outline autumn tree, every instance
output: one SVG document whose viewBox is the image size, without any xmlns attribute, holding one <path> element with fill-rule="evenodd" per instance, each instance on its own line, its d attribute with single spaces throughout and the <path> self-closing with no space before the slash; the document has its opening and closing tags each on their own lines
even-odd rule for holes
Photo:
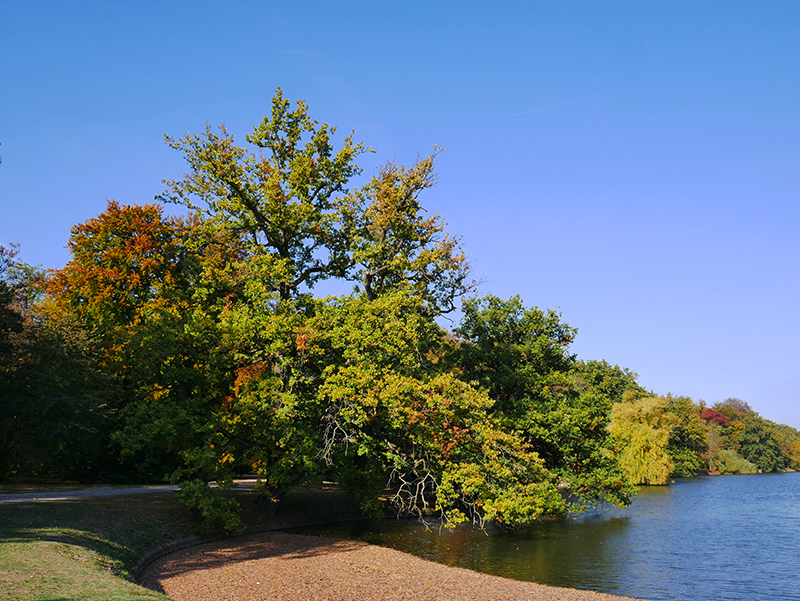
<svg viewBox="0 0 800 601">
<path fill-rule="evenodd" d="M 178 451 L 198 441 L 191 417 L 207 410 L 207 403 L 219 402 L 220 395 L 209 391 L 211 380 L 201 375 L 213 362 L 218 338 L 197 324 L 209 321 L 201 302 L 194 299 L 203 289 L 210 270 L 204 265 L 214 265 L 223 246 L 207 239 L 197 228 L 196 219 L 167 217 L 159 205 L 130 206 L 111 200 L 103 213 L 73 227 L 68 245 L 72 260 L 48 277 L 48 294 L 42 309 L 51 323 L 75 322 L 82 334 L 86 351 L 98 354 L 107 381 L 108 407 L 114 418 L 103 435 L 108 446 L 122 452 L 120 469 L 127 471 L 127 478 L 160 479 L 182 463 Z"/>
<path fill-rule="evenodd" d="M 71 312 L 79 317 L 88 328 L 110 341 L 117 329 L 125 329 L 135 321 L 144 307 L 157 299 L 177 295 L 189 296 L 198 271 L 188 249 L 189 226 L 182 219 L 164 217 L 162 206 L 154 205 L 123 205 L 111 199 L 103 213 L 73 227 L 68 245 L 72 257 L 65 267 L 52 273 L 48 282 L 48 309 L 52 312 Z"/>
<path fill-rule="evenodd" d="M 434 315 L 452 312 L 456 308 L 455 301 L 474 288 L 476 282 L 469 280 L 469 264 L 457 240 L 444 232 L 444 224 L 438 215 L 426 216 L 420 197 L 421 193 L 435 184 L 434 160 L 440 149 L 435 149 L 431 155 L 418 161 L 410 168 L 399 166 L 392 162 L 388 163 L 366 184 L 347 196 L 341 203 L 342 233 L 347 241 L 352 264 L 347 277 L 358 282 L 369 300 L 373 300 L 390 290 L 407 289 L 425 303 L 425 310 Z"/>
<path fill-rule="evenodd" d="M 296 296 L 302 287 L 311 288 L 319 280 L 343 276 L 348 266 L 347 245 L 337 225 L 336 195 L 345 192 L 349 180 L 360 171 L 354 160 L 366 150 L 363 144 L 354 142 L 352 134 L 346 137 L 340 149 L 335 150 L 331 139 L 336 129 L 326 124 L 321 125 L 309 116 L 305 102 L 299 100 L 293 109 L 278 88 L 272 102 L 272 111 L 245 139 L 255 150 L 248 150 L 236 144 L 224 125 L 215 131 L 208 126 L 202 135 L 187 135 L 182 138 L 167 137 L 167 144 L 183 154 L 192 171 L 184 177 L 166 182 L 167 191 L 159 197 L 162 201 L 180 204 L 202 215 L 206 228 L 216 228 L 236 233 L 247 261 L 247 275 L 281 300 L 288 300 Z"/>
<path fill-rule="evenodd" d="M 714 423 L 727 428 L 730 424 L 728 418 L 722 412 L 709 408 L 701 410 L 700 417 L 706 424 Z"/>
</svg>

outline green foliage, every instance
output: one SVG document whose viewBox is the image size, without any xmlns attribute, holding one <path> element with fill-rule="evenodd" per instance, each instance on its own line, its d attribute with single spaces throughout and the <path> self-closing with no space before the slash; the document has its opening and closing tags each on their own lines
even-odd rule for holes
<svg viewBox="0 0 800 601">
<path fill-rule="evenodd" d="M 196 479 L 191 480 L 180 480 L 182 487 L 180 495 L 181 502 L 189 509 L 198 514 L 203 520 L 196 530 L 199 535 L 221 528 L 227 532 L 233 532 L 241 529 L 242 523 L 237 513 L 240 506 L 236 500 L 224 497 L 216 490 L 209 487 L 206 482 Z"/>
<path fill-rule="evenodd" d="M 306 103 L 299 101 L 293 110 L 278 88 L 272 102 L 272 112 L 245 138 L 257 151 L 252 152 L 236 145 L 233 138 L 222 125 L 216 133 L 208 126 L 203 135 L 188 135 L 180 139 L 167 137 L 167 144 L 183 153 L 192 171 L 182 179 L 165 182 L 169 189 L 160 199 L 186 206 L 201 213 L 208 222 L 207 226 L 237 233 L 251 270 L 267 290 L 277 293 L 282 300 L 288 300 L 303 286 L 311 287 L 320 280 L 344 275 L 347 267 L 346 243 L 337 227 L 336 194 L 344 191 L 348 182 L 359 170 L 353 161 L 365 151 L 363 144 L 354 142 L 351 135 L 345 138 L 341 149 L 335 150 L 331 142 L 335 129 L 326 124 L 320 125 L 308 115 Z"/>
<path fill-rule="evenodd" d="M 576 361 L 574 372 L 577 380 L 583 382 L 585 386 L 592 388 L 612 403 L 623 401 L 623 395 L 627 392 L 633 392 L 645 396 L 653 396 L 638 384 L 638 374 L 628 369 L 617 365 L 613 366 L 603 360 L 591 360 L 587 361 Z"/>
<path fill-rule="evenodd" d="M 772 472 L 779 471 L 785 468 L 787 464 L 778 438 L 772 424 L 755 414 L 751 414 L 744 418 L 742 430 L 738 437 L 739 453 L 744 459 L 756 465 L 761 472 Z"/>
<path fill-rule="evenodd" d="M 14 367 L 8 373 L 9 392 L 3 411 L 2 427 L 5 448 L 10 451 L 5 468 L 32 474 L 58 474 L 69 478 L 93 479 L 110 467 L 107 461 L 108 423 L 112 416 L 106 392 L 107 380 L 97 367 L 97 361 L 86 349 L 78 331 L 70 331 L 62 324 L 26 322 L 26 329 L 16 341 Z"/>
<path fill-rule="evenodd" d="M 0 310 L 0 359 L 0 479 L 20 470 L 30 475 L 56 474 L 73 478 L 92 478 L 108 466 L 106 448 L 108 440 L 106 428 L 111 412 L 107 404 L 106 380 L 98 368 L 97 358 L 87 347 L 84 332 L 68 319 L 57 321 L 46 319 L 35 305 L 43 279 L 41 270 L 13 260 L 13 254 L 0 250 L 5 257 L 1 262 L 0 291 L 4 303 Z"/>
<path fill-rule="evenodd" d="M 666 410 L 674 416 L 676 420 L 671 430 L 668 442 L 667 450 L 673 460 L 673 475 L 680 477 L 690 477 L 696 475 L 703 467 L 702 457 L 708 450 L 705 425 L 700 418 L 701 407 L 694 404 L 689 397 L 674 397 L 669 394 Z"/>
<path fill-rule="evenodd" d="M 658 485 L 667 484 L 674 468 L 673 460 L 667 450 L 671 432 L 676 420 L 675 416 L 667 411 L 669 400 L 663 397 L 640 398 L 629 394 L 624 398 L 623 402 L 615 404 L 612 410 L 609 431 L 614 438 L 616 446 L 615 450 L 621 466 L 632 483 Z"/>
<path fill-rule="evenodd" d="M 434 315 L 449 312 L 455 309 L 455 300 L 475 287 L 474 282 L 468 281 L 469 265 L 456 239 L 444 234 L 444 224 L 439 216 L 426 217 L 419 197 L 421 192 L 435 185 L 434 160 L 440 149 L 434 149 L 433 154 L 419 161 L 409 169 L 388 162 L 367 184 L 346 197 L 341 204 L 342 234 L 347 241 L 352 264 L 348 277 L 360 283 L 368 299 L 373 300 L 387 291 L 401 288 L 406 289 L 423 301 L 427 312 Z"/>
<path fill-rule="evenodd" d="M 203 443 L 210 413 L 224 405 L 226 396 L 233 382 L 235 363 L 218 325 L 212 317 L 200 309 L 178 306 L 155 308 L 147 315 L 136 321 L 128 330 L 129 341 L 115 354 L 117 372 L 123 384 L 127 400 L 120 408 L 120 423 L 112 438 L 126 466 L 143 479 L 164 480 L 184 463 L 183 453 Z"/>
<path fill-rule="evenodd" d="M 218 466 L 244 459 L 264 480 L 264 490 L 276 498 L 292 487 L 324 474 L 339 481 L 359 502 L 366 515 L 383 514 L 377 497 L 388 484 L 394 491 L 393 502 L 399 512 L 423 514 L 428 508 L 438 511 L 448 520 L 456 522 L 466 516 L 476 519 L 500 519 L 511 526 L 538 518 L 543 513 L 561 513 L 564 507 L 551 476 L 543 469 L 542 463 L 515 435 L 504 432 L 488 413 L 492 403 L 483 393 L 439 370 L 437 358 L 445 336 L 409 291 L 397 290 L 370 301 L 365 297 L 343 297 L 315 303 L 307 313 L 289 312 L 285 304 L 271 316 L 269 329 L 254 315 L 238 314 L 237 320 L 248 320 L 244 331 L 257 333 L 265 351 L 257 362 L 242 365 L 229 406 L 215 415 L 213 431 L 219 438 L 212 448 Z"/>
<path fill-rule="evenodd" d="M 735 451 L 728 449 L 722 449 L 714 458 L 713 466 L 721 474 L 752 474 L 758 472 L 758 467 L 754 464 L 739 456 Z"/>
<path fill-rule="evenodd" d="M 464 316 L 455 333 L 468 343 L 459 347 L 457 361 L 465 379 L 477 381 L 497 402 L 501 411 L 512 419 L 526 415 L 528 408 L 526 399 L 550 388 L 548 380 L 552 375 L 570 371 L 576 358 L 567 351 L 578 330 L 561 322 L 558 314 L 551 310 L 545 312 L 537 308 L 525 309 L 520 298 L 516 296 L 506 301 L 490 295 L 482 299 L 465 299 L 462 309 Z"/>
<path fill-rule="evenodd" d="M 606 428 L 614 395 L 630 387 L 636 387 L 634 374 L 606 363 L 578 363 L 567 350 L 577 331 L 561 322 L 558 313 L 524 308 L 518 296 L 506 301 L 493 296 L 482 299 L 470 299 L 464 302 L 464 317 L 456 332 L 461 338 L 452 354 L 452 359 L 464 380 L 478 382 L 495 401 L 494 413 L 507 429 L 521 431 L 525 439 L 543 460 L 548 470 L 562 482 L 567 484 L 574 498 L 582 505 L 609 502 L 622 505 L 627 504 L 633 491 L 611 455 Z"/>
</svg>

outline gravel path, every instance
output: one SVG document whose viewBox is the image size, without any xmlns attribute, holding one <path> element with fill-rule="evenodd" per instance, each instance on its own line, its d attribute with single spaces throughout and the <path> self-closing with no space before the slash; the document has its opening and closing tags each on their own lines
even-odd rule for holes
<svg viewBox="0 0 800 601">
<path fill-rule="evenodd" d="M 181 491 L 178 485 L 148 485 L 146 486 L 99 486 L 87 489 L 42 492 L 0 494 L 0 505 L 5 505 L 19 503 L 76 500 L 86 498 L 110 497 L 115 496 L 151 494 Z M 253 477 L 248 479 L 238 479 L 234 481 L 239 488 L 252 488 L 256 481 Z M 211 483 L 212 488 L 216 485 Z"/>
<path fill-rule="evenodd" d="M 18 503 L 75 500 L 79 499 L 128 495 L 150 494 L 179 491 L 180 487 L 171 485 L 156 485 L 141 487 L 109 487 L 105 486 L 88 489 L 65 491 L 23 493 L 5 494 L 0 495 L 0 505 L 6 505 Z"/>
<path fill-rule="evenodd" d="M 360 542 L 273 532 L 238 537 L 197 546 L 172 553 L 150 564 L 138 578 L 141 584 L 162 592 L 179 601 L 296 601 L 364 601 L 369 600 L 392 601 L 451 601 L 538 600 L 555 601 L 621 600 L 626 598 L 594 592 L 552 587 L 507 579 L 434 563 L 397 551 Z"/>
</svg>

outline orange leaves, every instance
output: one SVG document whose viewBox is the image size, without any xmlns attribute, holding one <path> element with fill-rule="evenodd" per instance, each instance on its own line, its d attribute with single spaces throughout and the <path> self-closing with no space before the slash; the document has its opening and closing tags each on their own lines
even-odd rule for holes
<svg viewBox="0 0 800 601">
<path fill-rule="evenodd" d="M 264 362 L 258 362 L 253 364 L 240 367 L 236 372 L 236 378 L 234 384 L 234 390 L 237 395 L 243 390 L 247 388 L 250 382 L 258 380 L 264 372 L 268 370 L 269 366 Z"/>
<path fill-rule="evenodd" d="M 312 342 L 314 337 L 313 331 L 309 328 L 303 327 L 297 334 L 295 338 L 295 345 L 298 352 L 303 353 L 309 350 L 310 346 L 310 342 Z"/>
<path fill-rule="evenodd" d="M 186 278 L 190 272 L 183 263 L 188 260 L 184 244 L 191 226 L 178 219 L 164 218 L 162 207 L 152 204 L 141 206 L 127 206 L 111 200 L 103 213 L 73 227 L 69 243 L 72 259 L 64 268 L 52 274 L 48 283 L 49 307 L 57 312 L 76 311 L 85 321 L 109 327 L 131 323 L 140 308 L 168 291 L 171 296 Z"/>
<path fill-rule="evenodd" d="M 300 333 L 296 336 L 295 343 L 296 347 L 299 352 L 303 352 L 307 351 L 309 347 L 308 343 L 310 338 L 307 333 L 303 332 L 304 333 Z"/>
</svg>

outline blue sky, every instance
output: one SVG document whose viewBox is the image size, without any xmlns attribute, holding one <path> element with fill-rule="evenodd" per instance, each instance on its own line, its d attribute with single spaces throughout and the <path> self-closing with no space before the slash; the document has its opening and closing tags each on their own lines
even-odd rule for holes
<svg viewBox="0 0 800 601">
<path fill-rule="evenodd" d="M 527 305 L 557 309 L 580 332 L 572 349 L 583 359 L 605 359 L 637 371 L 645 387 L 713 402 L 732 396 L 744 399 L 765 417 L 800 428 L 800 235 L 800 4 L 795 1 L 747 2 L 469 2 L 60 2 L 3 0 L 0 11 L 0 243 L 20 242 L 22 260 L 53 269 L 65 264 L 70 227 L 103 211 L 108 197 L 126 203 L 147 203 L 163 189 L 161 181 L 184 171 L 181 157 L 163 143 L 163 134 L 178 135 L 223 123 L 241 140 L 267 111 L 277 86 L 291 99 L 307 99 L 313 116 L 361 139 L 377 151 L 360 161 L 367 175 L 390 158 L 408 164 L 436 144 L 446 147 L 439 160 L 440 183 L 423 200 L 431 212 L 440 213 L 462 239 L 486 294 L 521 295 Z"/>
</svg>

